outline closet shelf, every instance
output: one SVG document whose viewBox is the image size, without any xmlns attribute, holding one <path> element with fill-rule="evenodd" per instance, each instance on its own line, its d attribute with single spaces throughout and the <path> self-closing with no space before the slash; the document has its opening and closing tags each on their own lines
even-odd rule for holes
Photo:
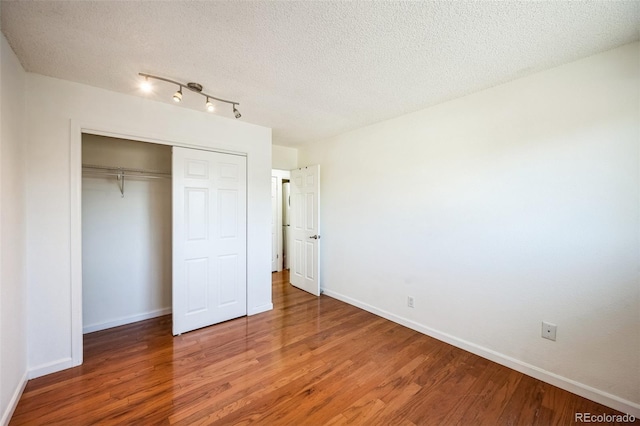
<svg viewBox="0 0 640 426">
<path fill-rule="evenodd" d="M 157 179 L 162 179 L 171 178 L 171 172 L 156 170 L 129 168 L 110 166 L 106 166 L 87 164 L 82 164 L 82 171 L 83 175 L 115 176 L 118 180 L 118 184 L 122 197 L 124 197 L 124 191 L 125 177 Z"/>
</svg>

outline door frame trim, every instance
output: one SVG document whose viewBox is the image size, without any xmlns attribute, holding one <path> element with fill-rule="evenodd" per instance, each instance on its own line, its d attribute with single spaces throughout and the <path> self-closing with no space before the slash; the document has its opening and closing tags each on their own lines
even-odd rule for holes
<svg viewBox="0 0 640 426">
<path fill-rule="evenodd" d="M 248 152 L 225 150 L 181 142 L 160 137 L 153 137 L 116 126 L 85 122 L 78 120 L 70 119 L 70 164 L 69 168 L 70 186 L 70 286 L 70 292 L 71 353 L 71 368 L 83 364 L 82 275 L 82 133 L 157 144 L 161 145 L 174 146 L 236 155 L 248 157 Z M 247 162 L 247 178 L 249 173 L 249 166 Z M 247 298 L 247 312 L 249 312 L 248 297 Z M 245 249 L 249 246 L 247 241 Z"/>
</svg>

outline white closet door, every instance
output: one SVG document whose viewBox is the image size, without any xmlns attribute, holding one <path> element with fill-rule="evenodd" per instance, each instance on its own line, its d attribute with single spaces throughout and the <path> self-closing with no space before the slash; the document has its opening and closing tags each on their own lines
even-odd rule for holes
<svg viewBox="0 0 640 426">
<path fill-rule="evenodd" d="M 175 147 L 173 151 L 173 329 L 174 335 L 246 315 L 246 158 L 241 156 Z"/>
</svg>

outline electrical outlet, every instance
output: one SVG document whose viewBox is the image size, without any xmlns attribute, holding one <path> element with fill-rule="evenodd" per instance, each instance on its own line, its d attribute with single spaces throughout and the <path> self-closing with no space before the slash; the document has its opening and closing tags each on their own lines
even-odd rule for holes
<svg viewBox="0 0 640 426">
<path fill-rule="evenodd" d="M 408 296 L 407 299 L 407 306 L 411 308 L 414 308 L 414 298 L 412 296 Z"/>
<path fill-rule="evenodd" d="M 556 337 L 557 325 L 543 321 L 542 324 L 542 337 L 549 340 L 556 341 Z"/>
</svg>

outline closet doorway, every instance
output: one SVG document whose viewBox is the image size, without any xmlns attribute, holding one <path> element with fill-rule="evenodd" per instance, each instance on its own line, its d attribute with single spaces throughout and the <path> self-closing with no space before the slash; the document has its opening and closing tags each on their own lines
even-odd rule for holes
<svg viewBox="0 0 640 426">
<path fill-rule="evenodd" d="M 246 267 L 246 199 L 247 189 L 245 156 L 82 133 L 82 186 L 81 190 L 82 218 L 82 334 L 173 313 L 173 334 L 178 334 L 242 316 L 247 314 Z"/>
</svg>

